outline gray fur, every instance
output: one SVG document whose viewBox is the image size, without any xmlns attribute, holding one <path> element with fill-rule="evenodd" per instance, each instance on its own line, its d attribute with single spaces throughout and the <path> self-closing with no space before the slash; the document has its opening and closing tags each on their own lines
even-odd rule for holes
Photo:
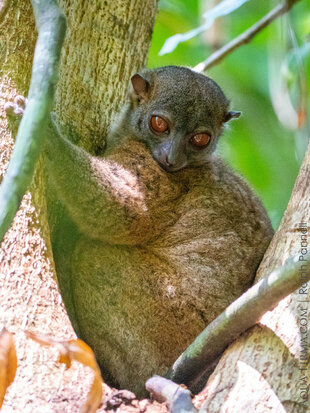
<svg viewBox="0 0 310 413">
<path fill-rule="evenodd" d="M 141 75 L 149 84 L 147 95 L 144 91 L 142 98 L 133 91 L 129 102 L 117 120 L 108 139 L 107 153 L 121 138 L 133 136 L 146 144 L 153 155 L 154 159 L 158 161 L 162 152 L 169 156 L 172 161 L 172 166 L 161 165 L 170 172 L 178 170 L 188 166 L 200 166 L 205 163 L 216 147 L 219 138 L 223 130 L 224 123 L 233 117 L 237 117 L 240 112 L 228 112 L 229 102 L 220 88 L 213 80 L 188 68 L 173 66 L 169 66 L 151 70 L 141 70 Z M 155 135 L 149 127 L 149 119 L 154 114 L 163 116 L 170 121 L 170 133 L 162 136 Z M 207 131 L 212 134 L 211 144 L 203 150 L 195 148 L 190 143 L 190 138 L 197 133 Z M 229 114 L 233 114 L 230 118 Z"/>
</svg>

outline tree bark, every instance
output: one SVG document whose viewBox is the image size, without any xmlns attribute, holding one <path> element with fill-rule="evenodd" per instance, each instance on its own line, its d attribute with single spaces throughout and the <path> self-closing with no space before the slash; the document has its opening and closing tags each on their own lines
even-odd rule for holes
<svg viewBox="0 0 310 413">
<path fill-rule="evenodd" d="M 19 211 L 1 246 L 0 255 L 0 328 L 5 325 L 8 330 L 15 333 L 18 361 L 18 373 L 6 396 L 2 411 L 43 412 L 76 412 L 84 402 L 93 376 L 84 366 L 75 364 L 64 374 L 64 367 L 57 363 L 57 352 L 49 348 L 41 348 L 34 342 L 25 339 L 22 329 L 29 329 L 55 336 L 59 339 L 72 339 L 75 335 L 63 305 L 56 281 L 51 243 L 52 232 L 56 241 L 63 221 L 63 211 L 57 207 L 57 201 L 50 196 L 44 169 L 44 163 L 41 159 L 30 191 L 25 196 Z M 55 101 L 55 109 L 67 128 L 69 135 L 82 137 L 78 143 L 93 153 L 101 153 L 104 143 L 104 137 L 113 116 L 124 100 L 130 76 L 141 67 L 145 66 L 157 7 L 157 0 L 138 0 L 90 2 L 79 0 L 59 1 L 67 17 L 68 31 L 62 54 L 59 83 Z M 26 95 L 29 87 L 34 46 L 37 37 L 31 5 L 28 0 L 8 0 L 0 3 L 0 135 L 0 166 L 2 176 L 6 168 L 14 144 L 3 109 L 5 102 L 12 101 L 17 94 Z"/>
<path fill-rule="evenodd" d="M 262 317 L 260 325 L 249 330 L 245 333 L 228 348 L 222 357 L 216 369 L 209 379 L 205 388 L 197 398 L 197 405 L 202 406 L 208 413 L 223 412 L 233 413 L 262 411 L 296 413 L 308 412 L 310 408 L 309 393 L 310 376 L 309 361 L 309 316 L 310 306 L 309 283 L 281 301 L 273 311 L 268 312 Z M 310 146 L 309 146 L 293 190 L 291 198 L 279 228 L 274 237 L 266 253 L 257 273 L 256 281 L 266 276 L 277 267 L 283 265 L 287 258 L 296 254 L 302 256 L 308 250 L 309 240 L 310 204 Z"/>
</svg>

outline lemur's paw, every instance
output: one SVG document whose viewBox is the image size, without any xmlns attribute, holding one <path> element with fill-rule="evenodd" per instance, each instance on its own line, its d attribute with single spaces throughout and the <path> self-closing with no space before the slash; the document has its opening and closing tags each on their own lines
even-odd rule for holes
<svg viewBox="0 0 310 413">
<path fill-rule="evenodd" d="M 13 102 L 7 102 L 4 106 L 5 111 L 8 117 L 15 118 L 20 118 L 22 117 L 27 103 L 27 99 L 21 95 L 17 95 L 14 100 Z"/>
</svg>

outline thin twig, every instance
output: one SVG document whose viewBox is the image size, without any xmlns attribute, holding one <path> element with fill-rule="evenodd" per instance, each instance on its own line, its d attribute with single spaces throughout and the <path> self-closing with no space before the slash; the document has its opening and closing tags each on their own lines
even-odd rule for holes
<svg viewBox="0 0 310 413">
<path fill-rule="evenodd" d="M 163 377 L 159 376 L 154 376 L 147 380 L 146 384 L 146 388 L 151 394 L 152 398 L 160 402 L 167 402 L 169 405 L 171 413 L 198 413 L 198 410 L 194 406 L 192 402 L 191 395 L 190 391 L 167 379 Z"/>
<path fill-rule="evenodd" d="M 243 45 L 248 43 L 262 30 L 277 18 L 286 12 L 291 9 L 292 6 L 300 0 L 286 0 L 283 4 L 279 4 L 260 20 L 240 35 L 221 48 L 216 51 L 208 58 L 194 67 L 193 70 L 201 73 L 217 64 L 224 58 L 238 48 Z"/>
<path fill-rule="evenodd" d="M 66 30 L 66 22 L 65 17 L 59 8 L 56 0 L 32 0 L 32 4 L 39 36 L 36 44 L 30 88 L 28 98 L 28 103 L 17 133 L 16 144 L 6 173 L 0 188 L 0 243 L 10 225 L 21 202 L 23 196 L 31 182 L 37 160 L 41 151 L 45 135 L 44 131 L 53 102 L 55 88 L 58 76 L 58 68 L 60 53 Z"/>
<path fill-rule="evenodd" d="M 278 303 L 282 299 L 294 291 L 302 285 L 306 284 L 310 277 L 310 251 L 306 255 L 302 256 L 304 260 L 300 261 L 300 255 L 296 256 L 287 260 L 284 266 L 276 269 L 267 277 L 261 280 L 236 300 L 208 326 L 182 354 L 177 360 L 167 374 L 166 377 L 178 383 L 183 383 L 191 388 L 198 383 L 210 364 L 221 354 L 230 343 L 246 330 L 258 322 L 264 313 L 273 309 Z"/>
</svg>

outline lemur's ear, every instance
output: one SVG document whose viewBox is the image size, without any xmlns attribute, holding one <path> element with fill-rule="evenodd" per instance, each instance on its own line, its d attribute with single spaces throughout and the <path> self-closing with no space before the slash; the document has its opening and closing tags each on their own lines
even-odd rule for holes
<svg viewBox="0 0 310 413">
<path fill-rule="evenodd" d="M 138 98 L 143 99 L 145 99 L 148 95 L 148 93 L 150 89 L 150 85 L 148 81 L 143 77 L 139 74 L 137 73 L 131 77 L 131 81 L 134 91 Z"/>
<path fill-rule="evenodd" d="M 227 122 L 233 118 L 239 118 L 242 112 L 238 111 L 230 111 L 226 113 L 225 117 L 224 122 Z"/>
</svg>

